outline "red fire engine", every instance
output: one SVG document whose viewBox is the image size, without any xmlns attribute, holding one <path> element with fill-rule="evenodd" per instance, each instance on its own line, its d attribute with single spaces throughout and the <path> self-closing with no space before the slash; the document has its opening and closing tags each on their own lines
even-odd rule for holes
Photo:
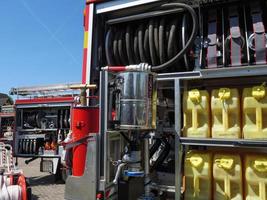
<svg viewBox="0 0 267 200">
<path fill-rule="evenodd" d="M 56 175 L 55 178 L 57 179 L 61 177 L 65 179 L 67 175 L 72 173 L 72 169 L 71 158 L 72 154 L 70 151 L 66 151 L 66 144 L 70 141 L 80 139 L 81 135 L 72 135 L 72 121 L 76 120 L 74 116 L 80 117 L 80 115 L 75 114 L 77 111 L 76 104 L 80 105 L 80 101 L 86 101 L 86 97 L 80 96 L 79 89 L 83 95 L 85 90 L 94 88 L 94 86 L 89 86 L 85 84 L 61 84 L 57 85 L 53 85 L 33 87 L 13 88 L 11 89 L 10 94 L 18 96 L 15 102 L 15 107 L 16 119 L 14 137 L 14 156 L 18 158 L 30 158 L 24 162 L 28 164 L 32 161 L 39 158 L 41 159 L 41 163 L 40 170 L 44 172 L 49 172 Z M 84 128 L 84 123 L 79 124 L 81 129 Z"/>
</svg>

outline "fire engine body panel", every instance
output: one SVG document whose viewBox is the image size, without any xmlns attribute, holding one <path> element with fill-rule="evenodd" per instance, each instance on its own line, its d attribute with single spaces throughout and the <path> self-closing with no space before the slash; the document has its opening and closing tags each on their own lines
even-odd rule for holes
<svg viewBox="0 0 267 200">
<path fill-rule="evenodd" d="M 12 88 L 10 92 L 13 95 L 18 95 L 19 98 L 15 101 L 15 107 L 16 119 L 14 139 L 14 156 L 29 158 L 29 160 L 25 161 L 27 164 L 36 159 L 41 157 L 41 163 L 40 170 L 60 175 L 59 172 L 64 176 L 70 173 L 72 168 L 71 161 L 72 149 L 65 146 L 72 141 L 72 133 L 71 128 L 72 118 L 72 114 L 74 106 L 81 101 L 86 101 L 86 97 L 80 96 L 79 90 L 84 91 L 90 86 L 79 84 L 57 84 L 59 85 L 38 86 L 19 88 Z M 89 133 L 86 132 L 84 136 Z"/>
<path fill-rule="evenodd" d="M 74 97 L 55 97 L 51 98 L 47 98 L 27 99 L 20 100 L 16 100 L 15 104 L 16 108 L 16 118 L 17 122 L 16 126 L 15 147 L 15 155 L 28 157 L 35 156 L 42 156 L 49 155 L 47 156 L 58 155 L 59 157 L 57 146 L 59 142 L 63 141 L 70 129 L 70 122 L 71 108 L 74 102 Z M 55 146 L 50 146 L 54 143 Z"/>
<path fill-rule="evenodd" d="M 74 101 L 74 97 L 55 97 L 49 98 L 39 98 L 16 100 L 15 104 L 16 116 L 16 129 L 14 137 L 14 156 L 19 157 L 26 157 L 34 159 L 37 158 L 41 158 L 41 171 L 47 171 L 56 174 L 59 166 L 64 148 L 61 144 L 70 132 L 70 121 L 71 111 Z"/>
<path fill-rule="evenodd" d="M 1 106 L 0 119 L 0 141 L 12 145 L 14 128 L 15 124 L 15 117 L 14 106 L 12 105 Z"/>
<path fill-rule="evenodd" d="M 243 194 L 242 188 L 234 193 L 235 188 L 229 178 L 222 179 L 222 171 L 226 174 L 234 170 L 240 171 L 245 169 L 239 163 L 241 154 L 247 154 L 260 151 L 266 156 L 266 141 L 242 138 L 240 117 L 234 117 L 233 113 L 243 114 L 240 110 L 243 104 L 246 111 L 246 122 L 251 126 L 255 124 L 261 133 L 265 127 L 253 119 L 267 118 L 264 108 L 265 84 L 267 73 L 265 25 L 267 25 L 267 17 L 264 13 L 267 1 L 246 2 L 235 0 L 201 1 L 196 0 L 188 1 L 175 0 L 171 1 L 148 0 L 138 1 L 129 0 L 99 1 L 87 1 L 85 11 L 85 38 L 83 72 L 83 81 L 89 84 L 98 84 L 98 89 L 90 95 L 98 95 L 100 99 L 87 101 L 87 106 L 99 106 L 99 130 L 88 139 L 84 171 L 68 178 L 66 182 L 65 200 L 95 200 L 114 199 L 118 200 L 167 199 L 199 199 L 208 192 L 210 197 L 224 194 L 226 199 L 255 194 Z M 215 180 L 223 181 L 224 187 L 219 185 L 211 191 L 202 191 L 211 186 L 203 187 L 200 180 L 207 175 Z M 260 102 L 257 106 L 244 104 L 239 97 L 245 87 L 251 88 L 252 94 L 245 93 L 244 98 Z M 206 137 L 197 137 L 197 130 L 209 132 L 213 130 L 220 130 L 220 138 L 212 137 L 217 134 L 202 134 Z M 265 160 L 254 160 L 256 168 L 265 167 Z M 184 129 L 189 127 L 194 137 L 184 137 Z M 186 153 L 196 149 L 194 156 L 186 158 Z M 193 170 L 185 174 L 185 163 Z M 259 196 L 264 196 L 263 184 L 261 183 Z M 239 131 L 235 138 L 229 138 L 233 131 Z M 211 170 L 211 166 L 220 168 L 221 172 Z M 202 160 L 203 152 L 210 159 Z M 228 152 L 239 154 L 231 157 Z M 195 192 L 186 195 L 186 190 Z M 213 155 L 221 158 L 212 160 Z M 93 113 L 86 123 L 90 123 Z M 206 130 L 198 130 L 204 126 Z M 208 116 L 203 118 L 203 113 Z"/>
</svg>

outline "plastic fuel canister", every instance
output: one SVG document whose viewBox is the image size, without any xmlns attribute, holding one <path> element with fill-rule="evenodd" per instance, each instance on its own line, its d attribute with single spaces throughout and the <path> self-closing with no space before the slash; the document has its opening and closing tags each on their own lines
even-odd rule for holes
<svg viewBox="0 0 267 200">
<path fill-rule="evenodd" d="M 242 97 L 243 105 L 243 135 L 245 139 L 267 139 L 267 102 L 266 87 L 262 86 L 257 86 L 255 87 L 249 88 L 245 88 L 243 91 L 243 99 Z"/>
<path fill-rule="evenodd" d="M 212 119 L 212 137 L 215 138 L 241 138 L 241 129 L 240 122 L 241 124 L 240 109 L 240 102 L 239 93 L 237 89 L 223 88 L 219 88 L 221 89 L 216 89 L 212 91 L 211 103 Z"/>
<path fill-rule="evenodd" d="M 208 91 L 195 89 L 185 92 L 183 98 L 183 113 L 184 121 L 183 136 L 186 137 L 194 137 L 205 138 L 210 137 L 210 100 Z"/>
<path fill-rule="evenodd" d="M 245 187 L 245 192 L 246 200 L 267 200 L 267 155 L 247 155 L 245 158 L 245 183 L 244 181 Z"/>
<path fill-rule="evenodd" d="M 213 160 L 213 199 L 216 200 L 243 200 L 242 179 L 242 166 L 241 159 L 239 155 L 231 154 L 215 154 Z"/>
<path fill-rule="evenodd" d="M 208 153 L 197 151 L 190 151 L 186 154 L 184 171 L 185 179 L 185 185 L 186 183 L 185 190 L 185 200 L 207 200 L 211 199 L 212 195 L 212 157 L 210 153 Z"/>
</svg>

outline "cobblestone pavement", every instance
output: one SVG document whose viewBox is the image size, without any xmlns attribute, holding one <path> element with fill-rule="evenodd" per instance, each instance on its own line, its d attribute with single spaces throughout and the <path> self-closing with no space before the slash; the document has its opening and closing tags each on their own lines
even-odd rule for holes
<svg viewBox="0 0 267 200">
<path fill-rule="evenodd" d="M 32 162 L 27 165 L 24 163 L 25 159 L 19 158 L 18 163 L 19 168 L 23 169 L 25 176 L 30 179 L 29 180 L 32 190 L 32 200 L 64 200 L 64 191 L 65 185 L 61 182 L 55 182 L 55 177 L 52 175 L 48 173 L 40 172 L 40 159 L 38 159 Z"/>
</svg>

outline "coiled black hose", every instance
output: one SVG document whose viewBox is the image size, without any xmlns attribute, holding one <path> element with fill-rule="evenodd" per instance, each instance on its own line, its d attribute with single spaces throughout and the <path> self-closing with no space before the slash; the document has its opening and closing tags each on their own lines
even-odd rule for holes
<svg viewBox="0 0 267 200">
<path fill-rule="evenodd" d="M 197 15 L 192 7 L 186 4 L 180 3 L 171 3 L 162 5 L 162 8 L 166 9 L 171 8 L 182 8 L 186 10 L 190 13 L 192 20 L 192 31 L 190 36 L 183 48 L 179 52 L 178 43 L 179 19 L 176 17 L 169 18 L 167 16 L 152 18 L 148 20 L 138 21 L 134 23 L 123 24 L 111 27 L 107 32 L 105 43 L 105 51 L 107 63 L 109 65 L 124 65 L 144 63 L 148 63 L 152 65 L 152 71 L 158 71 L 163 70 L 174 64 L 184 56 L 192 46 L 197 35 L 198 25 Z"/>
</svg>

